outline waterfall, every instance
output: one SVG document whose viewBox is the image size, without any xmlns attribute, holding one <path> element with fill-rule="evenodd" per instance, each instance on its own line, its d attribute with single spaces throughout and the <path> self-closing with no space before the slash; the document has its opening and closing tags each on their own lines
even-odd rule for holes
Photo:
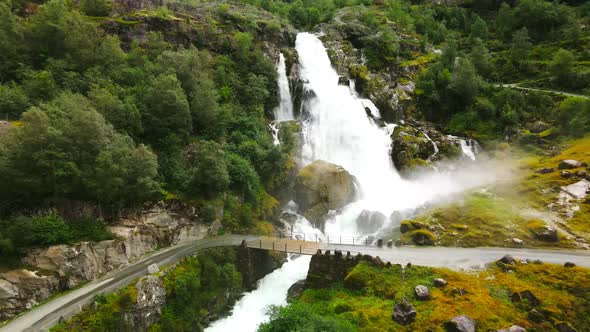
<svg viewBox="0 0 590 332">
<path fill-rule="evenodd" d="M 277 74 L 278 76 L 277 81 L 279 97 L 279 104 L 274 111 L 275 121 L 272 121 L 269 125 L 273 139 L 273 143 L 275 146 L 280 145 L 279 134 L 281 122 L 286 121 L 294 120 L 293 111 L 293 102 L 290 89 L 289 82 L 286 71 L 286 65 L 284 55 L 280 52 L 277 68 Z"/>
<path fill-rule="evenodd" d="M 301 122 L 304 139 L 301 158 L 304 165 L 320 159 L 340 165 L 357 178 L 361 198 L 333 215 L 325 227 L 326 234 L 360 235 L 355 222 L 363 210 L 378 211 L 388 216 L 397 213 L 382 229 L 375 233 L 389 235 L 401 218 L 411 216 L 413 210 L 427 202 L 489 182 L 494 181 L 494 175 L 486 172 L 485 176 L 462 169 L 456 174 L 434 173 L 413 181 L 404 180 L 398 174 L 391 160 L 391 136 L 395 124 L 378 125 L 371 117 L 379 115 L 379 111 L 371 101 L 360 98 L 354 91 L 354 83 L 349 87 L 338 84 L 338 75 L 332 67 L 325 48 L 317 37 L 308 33 L 299 33 L 295 44 L 299 55 L 300 75 L 305 84 L 304 114 L 308 117 Z M 260 281 L 257 290 L 246 294 L 234 307 L 231 316 L 213 323 L 206 331 L 255 331 L 257 325 L 268 319 L 266 312 L 268 305 L 286 305 L 287 291 L 290 285 L 306 276 L 309 265 L 309 257 L 300 257 L 289 261 Z M 285 211 L 296 215 L 294 225 L 289 225 L 295 233 L 305 233 L 320 238 L 325 235 L 302 216 L 297 214 L 295 204 L 289 204 Z M 286 118 L 278 115 L 282 113 L 280 108 L 277 112 L 277 120 Z M 281 105 L 286 92 L 281 95 Z M 367 108 L 373 116 L 367 116 Z M 280 88 L 282 79 L 278 78 Z M 483 171 L 478 167 L 477 172 Z"/>
<path fill-rule="evenodd" d="M 433 146 L 434 152 L 428 159 L 429 161 L 439 153 L 439 149 L 436 143 L 436 142 L 433 141 L 425 131 L 422 131 L 423 135 L 430 141 Z"/>
<path fill-rule="evenodd" d="M 277 68 L 278 79 L 277 81 L 280 101 L 279 105 L 275 110 L 275 121 L 288 121 L 294 119 L 293 114 L 293 103 L 290 89 L 289 82 L 286 71 L 286 65 L 284 55 L 280 52 L 279 58 L 279 62 Z"/>
<path fill-rule="evenodd" d="M 471 139 L 467 140 L 456 136 L 451 135 L 447 135 L 447 137 L 456 142 L 458 142 L 464 156 L 465 156 L 473 161 L 477 160 L 476 159 L 476 155 L 479 153 L 480 147 L 476 140 Z"/>
<path fill-rule="evenodd" d="M 257 287 L 254 291 L 245 294 L 235 305 L 230 316 L 215 322 L 209 327 L 204 330 L 208 332 L 247 331 L 256 331 L 259 324 L 268 321 L 268 316 L 265 310 L 269 305 L 283 306 L 287 304 L 287 292 L 290 286 L 296 282 L 305 278 L 311 258 L 310 256 L 302 256 L 295 259 L 291 259 L 280 268 L 269 274 L 259 281 Z"/>
</svg>

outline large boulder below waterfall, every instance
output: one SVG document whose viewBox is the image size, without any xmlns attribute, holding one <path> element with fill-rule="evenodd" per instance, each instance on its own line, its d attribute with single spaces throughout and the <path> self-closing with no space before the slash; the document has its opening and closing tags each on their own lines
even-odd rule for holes
<svg viewBox="0 0 590 332">
<path fill-rule="evenodd" d="M 301 211 L 306 218 L 317 225 L 322 223 L 327 213 L 331 210 L 338 210 L 354 200 L 355 190 L 354 178 L 350 173 L 340 166 L 320 160 L 318 160 L 300 170 L 295 181 L 295 200 L 298 204 Z"/>
</svg>

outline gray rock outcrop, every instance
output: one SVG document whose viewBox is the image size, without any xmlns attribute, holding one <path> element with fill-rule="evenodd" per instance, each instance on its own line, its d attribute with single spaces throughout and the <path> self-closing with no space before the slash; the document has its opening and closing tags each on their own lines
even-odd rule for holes
<svg viewBox="0 0 590 332">
<path fill-rule="evenodd" d="M 151 275 L 142 278 L 136 283 L 135 287 L 137 291 L 137 300 L 131 311 L 125 314 L 125 321 L 132 331 L 147 331 L 151 325 L 159 321 L 163 307 L 166 302 L 166 290 L 163 283 L 163 280 L 157 276 Z"/>
<path fill-rule="evenodd" d="M 24 310 L 29 309 L 41 301 L 49 297 L 51 293 L 59 289 L 60 283 L 56 277 L 50 276 L 43 276 L 28 270 L 22 269 L 20 270 L 13 270 L 0 274 L 0 320 L 4 320 L 13 317 Z"/>
</svg>

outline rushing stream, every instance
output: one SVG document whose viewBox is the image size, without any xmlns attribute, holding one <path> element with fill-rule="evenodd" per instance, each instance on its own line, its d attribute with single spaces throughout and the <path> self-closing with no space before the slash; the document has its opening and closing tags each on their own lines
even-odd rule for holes
<svg viewBox="0 0 590 332">
<path fill-rule="evenodd" d="M 299 56 L 300 78 L 305 82 L 306 98 L 303 111 L 306 117 L 302 122 L 304 141 L 302 152 L 302 166 L 319 159 L 340 165 L 357 178 L 360 194 L 359 199 L 332 216 L 327 222 L 325 228 L 326 234 L 345 234 L 351 236 L 361 235 L 355 222 L 363 210 L 378 211 L 389 217 L 394 212 L 413 210 L 426 203 L 481 184 L 478 176 L 471 176 L 469 172 L 463 170 L 460 175 L 433 173 L 416 180 L 410 181 L 402 179 L 397 172 L 390 157 L 391 140 L 390 135 L 395 125 L 378 126 L 367 114 L 366 109 L 375 117 L 379 117 L 379 112 L 372 102 L 361 98 L 349 87 L 338 84 L 338 75 L 332 67 L 325 48 L 320 40 L 314 34 L 301 33 L 297 36 L 296 47 Z M 230 316 L 214 323 L 207 331 L 255 331 L 257 325 L 267 319 L 266 311 L 270 305 L 285 305 L 287 292 L 290 285 L 306 276 L 310 257 L 300 257 L 289 261 L 260 281 L 257 290 L 246 294 L 234 307 Z M 278 66 L 280 104 L 275 113 L 276 121 L 271 127 L 277 145 L 280 121 L 293 120 L 293 106 L 285 66 L 285 59 L 281 54 Z M 316 236 L 322 236 L 321 231 L 313 228 L 305 218 L 299 216 L 293 227 L 297 232 L 312 233 Z M 388 222 L 376 233 L 389 234 L 399 220 L 388 218 Z M 464 153 L 473 152 L 465 146 Z"/>
</svg>

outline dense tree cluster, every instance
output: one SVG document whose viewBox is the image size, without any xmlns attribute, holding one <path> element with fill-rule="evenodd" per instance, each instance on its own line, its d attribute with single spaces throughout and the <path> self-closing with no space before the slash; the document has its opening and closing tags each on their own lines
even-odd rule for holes
<svg viewBox="0 0 590 332">
<path fill-rule="evenodd" d="M 261 199 L 287 166 L 288 150 L 274 146 L 266 124 L 266 110 L 272 110 L 277 101 L 275 65 L 262 52 L 259 42 L 248 32 L 225 26 L 226 40 L 221 48 L 200 47 L 171 44 L 160 33 L 148 32 L 146 37 L 123 47 L 117 36 L 106 34 L 98 19 L 87 16 L 103 16 L 111 10 L 107 1 L 85 0 L 75 4 L 66 0 L 50 0 L 38 6 L 33 13 L 25 17 L 22 10 L 23 3 L 17 0 L 0 2 L 0 117 L 11 122 L 8 131 L 0 135 L 0 213 L 3 219 L 19 222 L 13 215 L 30 208 L 68 207 L 77 202 L 94 205 L 103 211 L 115 211 L 168 197 L 204 201 L 203 205 L 224 208 L 231 227 L 244 229 L 257 219 L 255 212 Z M 0 239 L 11 235 L 0 230 Z"/>
</svg>

